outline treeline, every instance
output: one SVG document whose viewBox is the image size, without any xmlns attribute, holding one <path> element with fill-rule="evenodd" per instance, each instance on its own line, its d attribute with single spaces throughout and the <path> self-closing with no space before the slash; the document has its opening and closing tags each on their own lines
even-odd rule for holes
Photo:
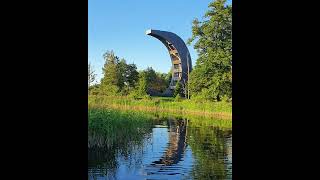
<svg viewBox="0 0 320 180">
<path fill-rule="evenodd" d="M 171 80 L 171 73 L 166 74 L 166 73 L 155 72 L 151 67 L 141 71 L 137 71 L 137 68 L 135 64 L 128 64 L 125 59 L 121 59 L 115 55 L 113 51 L 108 51 L 103 55 L 105 62 L 103 69 L 103 75 L 104 75 L 99 84 L 92 85 L 91 87 L 89 83 L 89 93 L 93 95 L 97 95 L 116 96 L 120 95 L 123 96 L 128 96 L 141 97 L 163 93 L 168 86 Z M 88 66 L 88 78 L 89 82 L 95 78 L 95 74 L 91 71 L 92 68 L 90 64 Z"/>
<path fill-rule="evenodd" d="M 177 82 L 174 96 L 181 97 L 187 97 L 187 92 L 189 92 L 189 98 L 194 99 L 207 100 L 211 101 L 232 100 L 232 7 L 227 5 L 225 0 L 216 0 L 209 4 L 209 9 L 206 13 L 202 21 L 195 19 L 192 26 L 192 37 L 188 40 L 188 44 L 194 43 L 194 47 L 197 51 L 198 57 L 189 78 L 189 83 L 185 84 Z M 165 74 L 157 73 L 151 68 L 138 72 L 135 64 L 127 64 L 124 59 L 120 59 L 111 51 L 104 54 L 105 63 L 103 70 L 104 76 L 100 84 L 90 87 L 91 94 L 112 95 L 124 95 L 143 96 L 150 95 L 162 92 L 168 87 L 171 80 L 171 72 Z"/>
</svg>

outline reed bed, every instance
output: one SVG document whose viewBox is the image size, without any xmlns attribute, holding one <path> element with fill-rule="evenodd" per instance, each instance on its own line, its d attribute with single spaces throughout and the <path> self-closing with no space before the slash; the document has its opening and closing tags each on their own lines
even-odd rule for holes
<svg viewBox="0 0 320 180">
<path fill-rule="evenodd" d="M 95 146 L 98 147 L 112 146 L 117 140 L 117 142 L 125 140 L 124 144 L 126 144 L 130 141 L 131 142 L 139 142 L 143 136 L 151 132 L 152 126 L 164 120 L 169 119 L 184 119 L 188 121 L 188 127 L 211 127 L 228 128 L 228 129 L 232 128 L 232 120 L 230 119 L 213 118 L 209 117 L 194 115 L 186 115 L 169 113 L 157 112 L 143 112 L 132 110 L 120 110 L 104 108 L 89 108 L 89 114 L 88 112 L 89 120 L 89 127 L 88 131 L 89 133 L 89 137 L 88 146 L 91 147 Z M 90 139 L 95 140 L 91 141 Z"/>
<path fill-rule="evenodd" d="M 118 110 L 108 109 L 92 109 L 90 108 L 88 112 L 88 132 L 89 136 L 88 143 L 88 147 L 109 147 L 115 144 L 127 144 L 130 142 L 138 142 L 142 140 L 144 135 L 150 133 L 152 124 L 151 115 L 135 112 L 123 112 Z"/>
<path fill-rule="evenodd" d="M 142 112 L 149 112 L 164 113 L 180 115 L 191 115 L 222 119 L 232 119 L 232 104 L 225 102 L 198 102 L 190 100 L 186 100 L 176 101 L 172 98 L 153 97 L 148 99 L 134 99 L 129 97 L 123 96 L 114 97 L 104 96 L 89 96 L 88 104 L 89 108 L 97 108 L 101 109 L 105 108 L 109 109 L 126 110 L 124 111 L 131 110 Z"/>
</svg>

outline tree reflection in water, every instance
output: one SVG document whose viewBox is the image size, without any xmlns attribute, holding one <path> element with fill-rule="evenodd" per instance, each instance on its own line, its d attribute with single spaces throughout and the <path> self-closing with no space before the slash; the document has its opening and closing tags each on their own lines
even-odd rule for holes
<svg viewBox="0 0 320 180">
<path fill-rule="evenodd" d="M 232 179 L 232 129 L 219 128 L 208 124 L 205 125 L 199 122 L 193 123 L 189 120 L 180 118 L 178 119 L 168 119 L 167 122 L 169 133 L 169 145 L 160 160 L 154 161 L 151 165 L 154 167 L 158 167 L 158 172 L 163 174 L 167 167 L 175 165 L 179 163 L 183 157 L 188 144 L 191 148 L 194 160 L 190 174 L 185 176 L 186 177 L 190 176 L 194 179 Z M 175 175 L 170 170 L 166 172 Z"/>
<path fill-rule="evenodd" d="M 181 179 L 185 178 L 190 179 L 232 179 L 232 130 L 213 126 L 209 124 L 201 124 L 205 121 L 189 120 L 181 118 L 162 118 L 158 117 L 158 119 L 146 124 L 137 124 L 132 128 L 126 129 L 126 124 L 117 124 L 117 131 L 108 132 L 94 129 L 89 129 L 88 153 L 89 165 L 88 171 L 90 179 L 95 179 L 102 176 L 108 179 L 120 179 L 117 174 L 121 164 L 125 163 L 128 169 L 145 168 L 146 176 L 152 175 L 153 178 L 162 177 L 162 175 L 170 175 L 174 178 L 178 173 L 180 176 L 172 179 Z M 160 134 L 152 134 L 155 125 L 164 125 L 168 130 L 168 142 L 163 153 L 158 160 L 154 160 L 149 164 L 142 165 L 142 158 L 152 159 L 152 157 L 145 157 L 143 150 L 149 142 L 145 140 L 150 138 L 150 136 L 155 136 Z M 192 152 L 192 156 L 188 157 L 185 155 L 187 148 Z M 184 163 L 180 164 L 187 158 L 192 158 L 192 161 L 187 160 L 189 164 Z M 190 167 L 189 169 L 181 166 L 186 166 Z"/>
<path fill-rule="evenodd" d="M 188 127 L 189 138 L 188 143 L 191 147 L 195 160 L 191 174 L 194 179 L 231 179 L 232 171 L 231 169 L 232 165 L 232 160 L 227 156 L 230 156 L 232 146 L 231 143 L 232 133 L 231 129 L 227 130 L 216 127 L 212 127 L 208 126 L 204 127 L 193 127 Z"/>
</svg>

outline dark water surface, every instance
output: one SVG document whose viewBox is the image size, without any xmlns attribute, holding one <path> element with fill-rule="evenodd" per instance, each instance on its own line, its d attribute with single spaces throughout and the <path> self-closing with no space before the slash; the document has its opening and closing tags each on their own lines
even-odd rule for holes
<svg viewBox="0 0 320 180">
<path fill-rule="evenodd" d="M 136 131 L 128 133 L 114 132 L 115 136 L 109 137 L 105 137 L 89 130 L 88 155 L 88 173 L 89 179 L 117 179 L 121 180 L 152 179 L 232 179 L 232 130 L 229 128 L 221 128 L 208 125 L 194 125 L 192 120 L 165 118 L 154 120 L 151 125 L 138 127 Z M 112 143 L 110 139 L 115 138 Z"/>
</svg>

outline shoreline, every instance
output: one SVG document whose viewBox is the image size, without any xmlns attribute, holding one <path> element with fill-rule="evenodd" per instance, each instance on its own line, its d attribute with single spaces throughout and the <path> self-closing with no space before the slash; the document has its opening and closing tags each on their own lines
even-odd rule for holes
<svg viewBox="0 0 320 180">
<path fill-rule="evenodd" d="M 210 118 L 226 120 L 232 120 L 232 113 L 224 112 L 211 112 L 192 110 L 183 109 L 181 110 L 177 109 L 173 109 L 163 108 L 156 106 L 131 105 L 111 104 L 96 104 L 94 105 L 89 105 L 88 108 L 91 109 L 111 109 L 125 111 L 145 112 L 158 114 L 158 113 L 170 115 L 181 116 L 193 116 Z"/>
</svg>

